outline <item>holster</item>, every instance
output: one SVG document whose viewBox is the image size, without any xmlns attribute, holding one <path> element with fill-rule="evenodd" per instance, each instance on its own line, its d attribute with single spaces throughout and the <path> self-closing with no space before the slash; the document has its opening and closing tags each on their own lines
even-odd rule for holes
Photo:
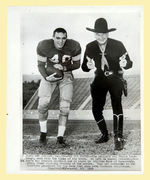
<svg viewBox="0 0 150 180">
<path fill-rule="evenodd" d="M 122 82 L 123 88 L 123 92 L 126 97 L 127 97 L 128 93 L 127 82 L 125 79 L 121 78 L 120 79 Z"/>
</svg>

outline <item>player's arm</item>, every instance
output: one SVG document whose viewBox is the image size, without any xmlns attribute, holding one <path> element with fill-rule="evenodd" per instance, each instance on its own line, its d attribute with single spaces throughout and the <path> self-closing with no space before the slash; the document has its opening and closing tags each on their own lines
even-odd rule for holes
<svg viewBox="0 0 150 180">
<path fill-rule="evenodd" d="M 45 68 L 46 63 L 47 59 L 48 58 L 44 57 L 38 55 L 38 68 L 41 75 L 43 76 L 45 80 L 51 82 L 55 82 L 61 80 L 63 78 L 63 74 L 61 70 L 58 70 L 60 69 L 56 67 L 56 69 L 53 65 L 53 62 L 49 62 L 49 66 Z M 60 64 L 55 64 L 58 65 Z"/>
<path fill-rule="evenodd" d="M 45 80 L 46 78 L 48 75 L 47 75 L 45 66 L 46 64 L 47 58 L 39 55 L 37 56 L 38 64 L 38 69 L 40 73 L 44 78 Z"/>
<path fill-rule="evenodd" d="M 66 71 L 72 71 L 80 68 L 81 54 L 79 54 L 73 57 L 72 58 L 71 63 L 64 65 L 63 66 L 63 70 Z"/>
<path fill-rule="evenodd" d="M 47 61 L 47 57 L 43 54 L 41 50 L 43 45 L 43 41 L 40 41 L 38 45 L 36 50 L 37 54 L 37 57 L 38 69 L 43 78 L 46 79 L 47 75 L 48 76 L 46 72 L 46 68 L 45 68 Z"/>
<path fill-rule="evenodd" d="M 70 60 L 71 61 L 67 61 L 68 57 L 67 59 L 67 55 L 64 55 L 64 59 L 62 59 L 63 71 L 72 71 L 80 68 L 81 54 L 81 47 L 79 43 L 78 42 L 74 42 L 73 40 L 72 51 L 72 56 Z M 66 60 L 66 64 L 65 62 Z"/>
</svg>

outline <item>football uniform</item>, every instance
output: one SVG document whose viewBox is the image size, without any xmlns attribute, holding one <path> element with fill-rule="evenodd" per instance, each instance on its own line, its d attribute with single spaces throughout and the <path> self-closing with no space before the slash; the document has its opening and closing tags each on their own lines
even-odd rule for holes
<svg viewBox="0 0 150 180">
<path fill-rule="evenodd" d="M 71 39 L 67 39 L 62 49 L 57 49 L 55 48 L 53 39 L 48 39 L 50 40 L 44 40 L 38 43 L 37 49 L 38 63 L 42 65 L 43 66 L 38 66 L 40 72 L 43 78 L 42 79 L 40 85 L 38 94 L 39 96 L 39 102 L 38 106 L 39 118 L 40 121 L 44 121 L 47 119 L 48 113 L 48 106 L 53 92 L 57 85 L 58 87 L 59 85 L 60 95 L 60 116 L 68 116 L 70 108 L 70 104 L 72 100 L 73 90 L 73 81 L 74 77 L 73 76 L 72 71 L 79 68 L 79 64 L 81 56 L 81 48 L 79 43 L 78 42 Z M 55 72 L 59 74 L 58 71 L 60 71 L 53 66 L 56 64 L 60 64 L 63 66 L 63 70 L 60 72 L 64 75 L 62 79 L 55 82 L 50 82 L 46 80 L 46 77 Z"/>
<path fill-rule="evenodd" d="M 77 61 L 80 59 L 81 53 L 81 48 L 78 42 L 75 41 L 70 39 L 67 39 L 65 44 L 63 48 L 60 50 L 59 50 L 55 48 L 53 39 L 49 39 L 51 40 L 46 40 L 42 41 L 38 44 L 37 51 L 38 57 L 38 61 L 45 63 L 45 65 L 46 69 L 44 68 L 42 70 L 42 74 L 44 78 L 48 75 L 51 75 L 43 71 L 47 70 L 47 69 L 52 70 L 52 72 L 56 70 L 53 66 L 55 64 L 61 64 L 64 68 L 65 66 L 65 71 L 71 71 L 75 68 L 72 66 L 72 62 Z"/>
</svg>

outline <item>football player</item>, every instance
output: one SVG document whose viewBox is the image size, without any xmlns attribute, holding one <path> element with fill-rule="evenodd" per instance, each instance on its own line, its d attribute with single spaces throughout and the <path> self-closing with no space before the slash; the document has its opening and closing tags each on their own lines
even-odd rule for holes
<svg viewBox="0 0 150 180">
<path fill-rule="evenodd" d="M 58 122 L 58 128 L 57 143 L 62 147 L 66 147 L 67 143 L 66 145 L 64 138 L 64 134 L 66 129 L 66 125 L 70 109 L 70 104 L 72 100 L 73 92 L 73 82 L 74 78 L 72 72 L 74 70 L 78 69 L 80 66 L 81 53 L 81 49 L 80 44 L 76 41 L 71 39 L 67 39 L 67 33 L 65 29 L 61 28 L 58 28 L 54 30 L 52 39 L 44 40 L 38 43 L 37 49 L 37 53 L 38 67 L 39 71 L 42 76 L 41 82 L 40 83 L 38 95 L 39 97 L 38 111 L 39 115 L 40 132 L 40 143 L 45 145 L 47 142 L 46 135 L 47 137 L 47 128 L 48 108 L 52 94 L 57 86 L 59 86 L 60 95 L 60 99 L 59 103 L 60 111 Z"/>
</svg>

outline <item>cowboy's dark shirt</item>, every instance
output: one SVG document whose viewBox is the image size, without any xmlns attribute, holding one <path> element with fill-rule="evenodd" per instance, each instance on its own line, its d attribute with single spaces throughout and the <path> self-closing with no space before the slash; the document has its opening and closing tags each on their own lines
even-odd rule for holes
<svg viewBox="0 0 150 180">
<path fill-rule="evenodd" d="M 109 65 L 109 70 L 115 72 L 113 73 L 117 73 L 120 69 L 121 70 L 119 63 L 120 59 L 119 58 L 126 54 L 126 58 L 125 58 L 127 62 L 126 67 L 124 67 L 124 69 L 128 69 L 132 67 L 132 62 L 130 59 L 129 55 L 128 55 L 126 50 L 122 42 L 120 42 L 120 41 L 108 38 L 106 48 L 104 53 Z M 87 66 L 87 60 L 86 56 L 87 56 L 95 61 L 96 71 L 95 73 L 98 75 L 104 74 L 101 68 L 101 61 L 102 53 L 100 49 L 97 41 L 95 41 L 97 40 L 93 41 L 88 44 L 87 44 L 84 56 L 84 59 L 82 65 L 82 70 L 86 72 L 90 71 Z"/>
</svg>

